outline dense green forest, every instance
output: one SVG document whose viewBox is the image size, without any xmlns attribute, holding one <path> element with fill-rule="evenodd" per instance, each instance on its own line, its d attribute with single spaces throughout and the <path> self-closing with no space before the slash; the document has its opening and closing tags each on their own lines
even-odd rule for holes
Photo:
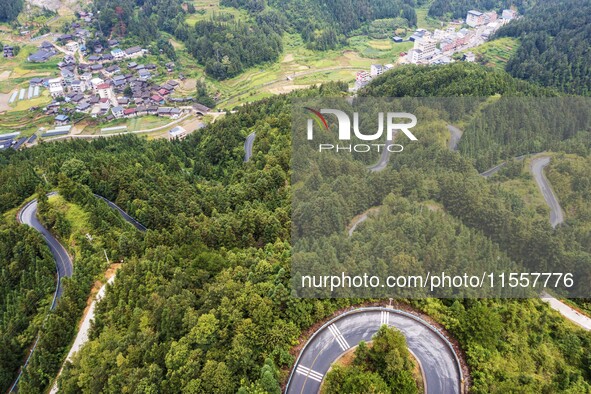
<svg viewBox="0 0 591 394">
<path fill-rule="evenodd" d="M 396 329 L 382 326 L 372 338 L 370 346 L 362 341 L 355 350 L 353 360 L 350 365 L 343 366 L 337 365 L 330 370 L 323 383 L 322 394 L 358 393 L 404 393 L 409 394 L 418 393 L 417 383 L 414 379 L 413 374 L 414 365 L 403 334 Z"/>
<path fill-rule="evenodd" d="M 546 173 L 549 180 L 558 196 L 561 206 L 565 212 L 571 236 L 581 244 L 587 246 L 587 251 L 591 253 L 591 207 L 589 203 L 591 196 L 591 161 L 589 154 L 577 155 L 579 156 L 561 154 L 553 157 Z M 591 313 L 591 298 L 588 297 L 584 299 L 572 300 L 581 308 L 588 312 L 586 313 Z"/>
<path fill-rule="evenodd" d="M 458 19 L 465 19 L 466 15 L 469 10 L 478 10 L 483 12 L 493 10 L 497 12 L 501 11 L 502 9 L 513 8 L 522 14 L 534 4 L 538 1 L 534 0 L 435 0 L 429 5 L 428 15 L 437 18 L 444 17 Z"/>
<path fill-rule="evenodd" d="M 192 28 L 184 21 L 188 13 L 183 7 L 183 2 L 176 0 L 172 1 L 156 0 L 141 2 L 126 0 L 116 3 L 106 0 L 93 1 L 92 8 L 98 12 L 96 27 L 98 32 L 102 33 L 103 40 L 112 34 L 145 45 L 156 42 L 158 47 L 164 51 L 171 60 L 175 60 L 176 56 L 174 49 L 162 36 L 162 31 L 171 34 L 186 44 L 189 53 L 193 55 L 198 62 L 205 66 L 206 71 L 212 78 L 223 79 L 231 77 L 254 65 L 277 60 L 282 50 L 281 35 L 284 31 L 278 21 L 267 14 L 260 16 L 257 20 L 247 21 L 236 21 L 232 15 L 223 14 L 214 16 L 211 20 L 198 22 Z"/>
<path fill-rule="evenodd" d="M 0 22 L 9 22 L 15 20 L 23 8 L 24 0 L 0 0 Z"/>
<path fill-rule="evenodd" d="M 591 94 L 591 3 L 587 1 L 573 0 L 550 0 L 538 2 L 524 17 L 505 26 L 496 33 L 498 37 L 506 36 L 519 38 L 521 43 L 516 52 L 505 67 L 514 76 L 535 82 L 545 86 L 553 86 L 565 92 L 586 95 Z"/>
<path fill-rule="evenodd" d="M 213 15 L 212 20 L 200 21 L 192 28 L 184 21 L 189 12 L 195 12 L 195 7 L 183 7 L 183 2 L 179 0 L 170 1 L 158 0 L 143 1 L 127 0 L 115 4 L 107 0 L 98 0 L 91 5 L 96 11 L 100 11 L 96 29 L 106 37 L 111 33 L 122 37 L 127 35 L 145 45 L 158 40 L 162 30 L 185 42 L 191 54 L 206 67 L 207 73 L 216 79 L 224 79 L 235 75 L 247 67 L 276 60 L 282 50 L 281 35 L 287 31 L 300 33 L 309 48 L 322 50 L 333 49 L 345 43 L 347 36 L 363 27 L 367 28 L 367 23 L 379 19 L 387 19 L 394 23 L 393 28 L 416 26 L 417 20 L 414 0 L 402 1 L 332 0 L 326 4 L 313 0 L 275 0 L 268 3 L 256 0 L 221 0 L 222 5 L 248 10 L 250 17 L 245 20 L 238 21 L 228 14 Z"/>
<path fill-rule="evenodd" d="M 332 49 L 343 43 L 346 37 L 351 33 L 362 27 L 365 23 L 380 19 L 397 18 L 400 27 L 416 27 L 417 19 L 415 8 L 416 4 L 414 0 L 392 0 L 388 1 L 382 0 L 377 1 L 359 0 L 331 0 L 323 2 L 316 0 L 271 0 L 266 7 L 265 2 L 253 0 L 222 0 L 221 4 L 245 9 L 254 14 L 279 11 L 286 20 L 285 27 L 293 29 L 300 33 L 310 48 L 323 50 Z"/>
<path fill-rule="evenodd" d="M 195 24 L 196 39 L 188 39 L 187 44 L 187 49 L 199 62 L 205 65 L 207 74 L 218 79 L 225 79 L 237 75 L 245 68 L 250 67 L 262 62 L 271 62 L 277 59 L 282 50 L 281 36 L 265 23 L 259 25 L 247 25 L 240 22 L 234 24 L 212 21 L 203 21 Z"/>
<path fill-rule="evenodd" d="M 12 384 L 16 371 L 20 366 L 28 348 L 34 340 L 37 332 L 51 304 L 55 287 L 55 265 L 52 257 L 44 243 L 42 237 L 33 230 L 22 226 L 18 226 L 14 217 L 3 221 L 0 225 L 0 350 L 0 387 L 3 391 Z"/>
<path fill-rule="evenodd" d="M 22 169 L 21 177 L 5 177 L 7 194 L 2 194 L 3 211 L 15 207 L 36 191 L 42 196 L 49 188 L 58 190 L 68 206 L 87 211 L 87 226 L 96 241 L 90 242 L 75 229 L 81 227 L 50 198 L 41 216 L 48 224 L 63 221 L 58 235 L 75 256 L 75 272 L 41 336 L 43 340 L 20 387 L 22 393 L 40 393 L 56 374 L 93 281 L 105 269 L 104 248 L 112 260 L 122 259 L 124 264 L 97 311 L 90 341 L 64 370 L 58 384 L 64 393 L 123 392 L 243 393 L 278 392 L 294 360 L 291 350 L 304 330 L 340 309 L 362 301 L 358 299 L 304 299 L 292 297 L 290 233 L 291 229 L 290 144 L 292 98 L 342 95 L 341 85 L 331 84 L 283 96 L 278 96 L 245 106 L 181 141 L 150 141 L 130 135 L 92 141 L 68 141 L 0 155 L 0 173 Z M 545 217 L 531 213 L 518 195 L 478 177 L 472 158 L 448 151 L 440 142 L 438 129 L 429 129 L 410 152 L 377 176 L 384 188 L 374 199 L 359 201 L 358 211 L 384 201 L 395 208 L 385 218 L 366 225 L 385 226 L 390 216 L 402 224 L 398 247 L 414 253 L 417 232 L 433 227 L 434 250 L 403 259 L 406 263 L 439 255 L 464 259 L 489 255 L 525 265 L 538 259 L 565 264 L 590 262 L 583 245 L 572 241 L 564 231 L 553 232 Z M 472 372 L 472 390 L 477 393 L 503 393 L 519 387 L 525 392 L 588 392 L 591 379 L 591 336 L 568 323 L 539 300 L 446 300 L 426 299 L 411 303 L 438 321 L 460 342 Z M 426 69 L 400 68 L 376 80 L 363 94 L 394 92 L 415 96 L 513 94 L 544 95 L 549 92 L 505 75 L 465 64 Z M 117 215 L 90 194 L 90 190 L 111 199 L 150 229 L 143 235 L 123 223 Z M 243 139 L 254 130 L 257 134 L 253 155 L 248 164 L 243 162 Z M 455 244 L 444 237 L 455 232 L 463 234 L 461 244 L 469 249 L 464 256 L 454 254 Z M 431 199 L 446 212 L 419 211 Z M 340 190 L 357 190 L 364 185 L 348 182 Z M 344 226 L 357 212 L 351 211 L 338 220 Z M 46 189 L 37 189 L 42 182 L 44 173 L 49 183 Z M 411 219 L 420 212 L 421 222 L 414 226 Z M 365 235 L 362 227 L 354 237 Z"/>
<path fill-rule="evenodd" d="M 510 97 L 489 99 L 486 106 L 477 115 L 466 121 L 465 136 L 460 140 L 459 149 L 465 157 L 471 158 L 475 167 L 481 172 L 505 160 L 525 154 L 553 150 L 584 154 L 588 154 L 591 149 L 591 118 L 589 112 L 590 99 L 573 97 L 567 98 L 559 98 L 559 93 L 554 90 L 537 86 L 512 78 L 505 73 L 496 72 L 474 65 L 457 63 L 446 67 L 426 68 L 412 65 L 400 67 L 397 72 L 384 74 L 359 93 L 360 96 L 396 97 L 413 96 L 417 97 L 434 96 L 471 96 L 475 102 L 482 98 L 502 94 Z M 542 99 L 527 98 L 532 97 L 546 97 Z"/>
</svg>

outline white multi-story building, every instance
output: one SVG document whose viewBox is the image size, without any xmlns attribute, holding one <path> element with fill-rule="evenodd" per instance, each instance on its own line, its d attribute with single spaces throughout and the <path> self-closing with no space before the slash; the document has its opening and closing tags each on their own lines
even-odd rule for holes
<svg viewBox="0 0 591 394">
<path fill-rule="evenodd" d="M 466 24 L 472 27 L 475 27 L 481 25 L 485 23 L 485 17 L 483 13 L 479 11 L 475 10 L 469 10 L 467 14 L 466 20 Z"/>
<path fill-rule="evenodd" d="M 53 98 L 64 96 L 63 78 L 55 78 L 54 79 L 50 79 L 48 82 L 49 88 L 50 93 Z"/>
<path fill-rule="evenodd" d="M 371 77 L 375 77 L 382 74 L 384 71 L 384 69 L 382 65 L 378 64 L 372 64 L 370 67 L 370 75 Z"/>
<path fill-rule="evenodd" d="M 417 64 L 423 59 L 422 50 L 418 49 L 413 49 L 409 51 L 408 55 L 410 58 L 410 62 L 414 64 Z"/>
<path fill-rule="evenodd" d="M 110 100 L 114 97 L 114 93 L 112 88 L 110 84 L 106 83 L 99 84 L 101 85 L 96 86 L 96 91 L 101 99 L 106 98 Z"/>
<path fill-rule="evenodd" d="M 87 87 L 85 82 L 80 80 L 75 80 L 71 82 L 70 87 L 72 91 L 78 93 L 82 93 L 86 91 Z"/>
<path fill-rule="evenodd" d="M 90 80 L 91 87 L 96 90 L 98 87 L 100 85 L 104 83 L 104 80 L 100 78 L 97 77 Z"/>
<path fill-rule="evenodd" d="M 421 59 L 428 59 L 434 55 L 436 50 L 436 41 L 432 39 L 428 38 L 425 38 L 414 41 L 414 49 L 420 53 Z"/>
<path fill-rule="evenodd" d="M 368 84 L 371 80 L 372 79 L 370 75 L 367 71 L 358 71 L 356 75 L 355 87 L 358 89 Z"/>
<path fill-rule="evenodd" d="M 66 49 L 70 52 L 74 52 L 78 51 L 79 47 L 79 43 L 75 41 L 71 41 L 66 44 Z"/>
</svg>

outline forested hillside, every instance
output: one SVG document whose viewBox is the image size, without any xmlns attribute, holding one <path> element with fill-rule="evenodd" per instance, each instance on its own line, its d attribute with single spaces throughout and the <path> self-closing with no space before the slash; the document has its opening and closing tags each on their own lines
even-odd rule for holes
<svg viewBox="0 0 591 394">
<path fill-rule="evenodd" d="M 126 0 L 116 3 L 106 0 L 97 0 L 90 6 L 98 13 L 97 26 L 103 41 L 112 35 L 119 37 L 126 37 L 129 41 L 146 45 L 157 42 L 159 47 L 167 47 L 170 59 L 175 60 L 174 48 L 170 47 L 167 40 L 162 40 L 162 31 L 171 34 L 186 44 L 188 51 L 205 69 L 209 76 L 218 79 L 225 79 L 236 75 L 248 67 L 277 60 L 282 50 L 281 34 L 284 30 L 276 19 L 263 17 L 249 21 L 239 21 L 234 19 L 232 15 L 216 15 L 209 21 L 199 21 L 192 27 L 185 22 L 188 12 L 181 1 L 152 0 L 140 3 L 133 0 Z"/>
<path fill-rule="evenodd" d="M 4 390 L 12 384 L 16 370 L 20 367 L 22 359 L 33 341 L 46 313 L 49 309 L 55 288 L 55 265 L 52 257 L 41 236 L 31 229 L 17 225 L 14 218 L 9 218 L 0 223 L 0 350 L 0 389 Z"/>
<path fill-rule="evenodd" d="M 476 168 L 481 172 L 505 160 L 528 153 L 537 153 L 546 150 L 563 150 L 584 154 L 591 149 L 590 126 L 588 117 L 575 115 L 587 113 L 591 101 L 586 98 L 559 98 L 559 93 L 552 89 L 540 87 L 515 79 L 505 73 L 495 72 L 476 65 L 456 63 L 446 67 L 429 68 L 413 66 L 403 66 L 393 73 L 388 73 L 378 78 L 370 85 L 359 93 L 362 96 L 398 97 L 409 96 L 473 96 L 474 100 L 498 94 L 503 94 L 511 98 L 489 100 L 479 115 L 467 122 L 465 133 L 459 144 L 459 150 L 467 157 L 471 158 Z M 530 99 L 530 96 L 547 98 L 542 100 Z M 519 119 L 518 125 L 508 120 Z M 562 122 L 555 121 L 562 118 Z"/>
<path fill-rule="evenodd" d="M 407 1 L 397 0 L 386 1 L 382 0 L 375 1 L 361 0 L 331 0 L 324 2 L 316 0 L 271 0 L 266 7 L 264 2 L 235 0 L 222 0 L 222 4 L 243 8 L 254 14 L 267 10 L 278 11 L 285 17 L 287 26 L 299 32 L 310 48 L 324 50 L 334 48 L 342 44 L 347 36 L 365 23 L 378 19 L 397 18 L 398 27 L 416 27 L 417 19 L 415 9 L 416 4 L 414 0 Z"/>
<path fill-rule="evenodd" d="M 466 15 L 469 10 L 478 10 L 483 12 L 493 10 L 497 12 L 503 9 L 512 8 L 516 9 L 519 13 L 523 14 L 527 10 L 534 4 L 536 3 L 536 0 L 434 0 L 429 7 L 428 15 L 434 17 L 443 17 L 459 19 L 465 19 Z"/>
<path fill-rule="evenodd" d="M 546 86 L 553 86 L 565 92 L 586 95 L 591 94 L 591 2 L 576 0 L 551 0 L 541 1 L 522 18 L 502 28 L 496 34 L 500 37 L 506 36 L 520 38 L 521 44 L 516 53 L 507 64 L 507 69 L 513 76 L 531 81 Z"/>
<path fill-rule="evenodd" d="M 23 178 L 5 178 L 10 192 L 3 200 L 4 209 L 15 207 L 32 193 L 31 189 L 44 182 L 37 174 L 45 174 L 51 188 L 57 187 L 66 202 L 88 210 L 93 234 L 101 235 L 97 246 L 67 232 L 61 234 L 73 250 L 83 254 L 81 270 L 70 283 L 71 289 L 54 313 L 42 348 L 21 387 L 21 393 L 40 393 L 54 375 L 72 332 L 62 327 L 73 327 L 92 282 L 104 266 L 103 247 L 125 260 L 117 278 L 98 308 L 91 340 L 64 371 L 59 383 L 63 393 L 123 392 L 220 393 L 278 393 L 294 358 L 290 351 L 304 330 L 339 309 L 362 301 L 354 299 L 302 299 L 292 297 L 290 232 L 291 228 L 290 145 L 292 97 L 341 95 L 336 84 L 283 95 L 245 106 L 181 141 L 148 141 L 131 135 L 89 142 L 78 140 L 1 154 L 0 174 L 11 168 L 23 170 Z M 473 166 L 473 159 L 446 150 L 433 129 L 412 151 L 412 157 L 398 161 L 382 174 L 385 202 L 401 209 L 390 214 L 409 232 L 396 246 L 412 252 L 414 228 L 407 219 L 432 199 L 446 210 L 439 214 L 423 210 L 421 226 L 436 228 L 432 235 L 439 255 L 454 256 L 454 243 L 445 241 L 447 235 L 459 230 L 468 253 L 481 256 L 504 249 L 502 258 L 525 264 L 541 256 L 570 263 L 576 256 L 589 259 L 581 245 L 567 241 L 567 233 L 554 234 L 543 215 L 529 215 L 518 195 L 481 180 Z M 426 300 L 413 301 L 413 305 L 441 322 L 460 342 L 472 372 L 473 391 L 479 393 L 508 392 L 518 386 L 526 392 L 589 392 L 591 336 L 572 326 L 538 300 Z M 380 78 L 364 94 L 450 95 L 455 94 L 543 94 L 547 92 L 498 72 L 486 72 L 473 65 L 455 65 L 428 69 L 432 74 L 413 68 L 401 68 Z M 113 200 L 150 229 L 143 236 L 124 229 L 122 222 L 88 194 L 90 190 Z M 243 139 L 253 131 L 257 131 L 253 155 L 249 163 L 243 163 Z M 363 185 L 344 183 L 347 189 L 357 190 Z M 356 212 L 348 212 L 341 220 L 346 223 Z M 361 208 L 382 201 L 362 201 Z M 429 258 L 428 248 L 419 258 Z M 558 251 L 546 256 L 548 248 Z M 412 262 L 412 255 L 402 261 Z"/>
<path fill-rule="evenodd" d="M 0 0 L 0 22 L 8 22 L 12 21 L 17 18 L 18 14 L 23 10 L 24 0 Z"/>
</svg>

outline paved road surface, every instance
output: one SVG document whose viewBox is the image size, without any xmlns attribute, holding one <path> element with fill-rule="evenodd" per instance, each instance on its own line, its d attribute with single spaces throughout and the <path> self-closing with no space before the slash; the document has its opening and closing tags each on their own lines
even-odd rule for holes
<svg viewBox="0 0 591 394">
<path fill-rule="evenodd" d="M 541 156 L 532 160 L 531 165 L 531 169 L 534 177 L 543 195 L 546 202 L 551 209 L 550 220 L 552 227 L 555 227 L 559 224 L 563 223 L 564 217 L 562 209 L 556 197 L 552 188 L 544 174 L 543 170 L 550 162 L 550 157 L 546 156 Z M 541 296 L 542 300 L 550 305 L 551 308 L 557 311 L 567 319 L 580 326 L 586 330 L 591 331 L 591 318 L 577 311 L 568 305 L 557 299 L 544 291 Z"/>
<path fill-rule="evenodd" d="M 248 162 L 251 158 L 252 154 L 253 145 L 256 134 L 255 131 L 247 136 L 244 146 L 245 153 L 244 162 Z"/>
<path fill-rule="evenodd" d="M 530 165 L 532 173 L 545 200 L 550 209 L 550 222 L 553 228 L 564 221 L 564 217 L 563 212 L 556 196 L 543 171 L 546 166 L 550 163 L 550 157 L 546 156 L 542 156 L 533 159 Z"/>
<path fill-rule="evenodd" d="M 38 203 L 36 199 L 27 204 L 18 214 L 18 221 L 33 228 L 41 234 L 48 245 L 56 263 L 56 268 L 58 276 L 57 287 L 51 309 L 55 307 L 56 300 L 62 295 L 61 277 L 72 277 L 73 269 L 72 260 L 63 246 L 59 242 L 40 222 L 37 217 L 37 209 Z M 47 196 L 55 195 L 57 193 L 51 193 Z"/>
<path fill-rule="evenodd" d="M 27 225 L 33 228 L 41 234 L 50 249 L 56 263 L 57 279 L 56 288 L 52 304 L 50 309 L 54 309 L 57 302 L 61 295 L 63 290 L 61 283 L 61 277 L 71 277 L 73 273 L 73 266 L 72 261 L 66 250 L 52 234 L 40 222 L 37 217 L 37 209 L 38 203 L 36 199 L 27 204 L 19 211 L 17 215 L 19 222 Z M 95 195 L 98 198 L 102 199 L 110 206 L 118 211 L 123 217 L 127 221 L 133 225 L 141 231 L 145 231 L 145 227 L 130 216 L 115 204 L 101 196 Z M 21 370 L 15 381 L 11 387 L 9 393 L 16 392 L 18 383 L 22 375 L 22 370 L 27 366 L 36 347 L 39 339 L 38 335 Z M 52 196 L 57 194 L 55 191 L 47 195 Z"/>
<path fill-rule="evenodd" d="M 389 161 L 390 153 L 388 149 L 386 148 L 389 146 L 393 143 L 393 140 L 387 140 L 385 144 L 381 153 L 380 158 L 376 164 L 372 166 L 368 167 L 371 172 L 378 172 L 384 170 L 387 166 Z M 395 137 L 395 133 L 392 138 L 394 139 Z"/>
<path fill-rule="evenodd" d="M 486 178 L 487 178 L 495 174 L 501 169 L 505 166 L 506 166 L 507 162 L 502 162 L 502 163 L 491 168 L 479 174 L 482 176 Z"/>
<path fill-rule="evenodd" d="M 480 175 L 486 178 L 487 178 L 495 174 L 505 166 L 507 165 L 507 162 L 503 162 L 479 174 Z M 529 155 L 522 155 L 514 158 L 513 160 L 517 160 L 519 161 L 524 159 Z"/>
<path fill-rule="evenodd" d="M 582 314 L 549 294 L 544 292 L 541 296 L 543 301 L 548 303 L 552 309 L 556 310 L 566 318 L 571 321 L 588 331 L 591 331 L 591 318 L 587 316 Z"/>
<path fill-rule="evenodd" d="M 324 377 L 333 363 L 347 350 L 357 345 L 361 340 L 370 341 L 372 337 L 383 324 L 396 327 L 406 336 L 409 349 L 420 363 L 425 380 L 427 394 L 451 394 L 460 393 L 462 378 L 459 362 L 450 344 L 437 330 L 421 319 L 405 312 L 387 308 L 373 307 L 371 308 L 362 308 L 341 315 L 321 327 L 307 342 L 295 364 L 286 388 L 286 394 L 308 394 L 317 393 Z"/>
<path fill-rule="evenodd" d="M 450 134 L 450 139 L 448 143 L 448 149 L 452 151 L 457 151 L 457 145 L 458 145 L 463 133 L 460 129 L 452 125 L 447 125 L 447 129 L 449 130 Z"/>
<path fill-rule="evenodd" d="M 66 277 L 71 277 L 73 272 L 72 260 L 65 249 L 59 242 L 40 222 L 37 217 L 37 211 L 38 201 L 35 199 L 24 206 L 19 212 L 17 217 L 19 222 L 27 225 L 33 228 L 42 235 L 54 258 L 56 266 L 57 276 L 56 288 L 50 309 L 53 310 L 55 308 L 57 301 L 61 296 L 63 289 L 61 282 L 61 278 Z M 22 375 L 22 371 L 28 364 L 36 348 L 39 338 L 39 334 L 30 350 L 29 354 L 15 381 L 11 387 L 8 393 L 16 392 L 18 383 Z M 47 195 L 49 196 L 57 194 L 54 192 Z"/>
<path fill-rule="evenodd" d="M 126 221 L 134 226 L 138 230 L 143 232 L 147 231 L 146 227 L 129 215 L 122 209 L 117 205 L 104 197 L 100 196 L 101 195 L 94 194 L 95 197 L 100 199 L 107 203 L 110 207 L 118 212 Z"/>
</svg>

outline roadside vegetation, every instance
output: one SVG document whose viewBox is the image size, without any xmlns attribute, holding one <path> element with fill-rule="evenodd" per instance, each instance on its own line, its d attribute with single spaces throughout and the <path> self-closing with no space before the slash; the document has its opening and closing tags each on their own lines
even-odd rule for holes
<svg viewBox="0 0 591 394">
<path fill-rule="evenodd" d="M 370 345 L 362 341 L 355 350 L 351 361 L 346 365 L 336 364 L 326 376 L 320 393 L 327 394 L 352 393 L 403 393 L 410 394 L 424 392 L 423 387 L 419 388 L 413 374 L 416 369 L 415 361 L 408 350 L 404 335 L 395 328 L 382 326 L 373 337 Z"/>
<path fill-rule="evenodd" d="M 75 204 L 88 213 L 92 243 L 82 234 L 74 235 L 60 225 L 61 238 L 83 253 L 75 262 L 75 272 L 44 336 L 45 341 L 21 385 L 22 393 L 38 393 L 48 386 L 61 362 L 74 333 L 62 327 L 75 327 L 93 281 L 106 265 L 103 248 L 111 259 L 124 260 L 115 282 L 99 305 L 89 341 L 63 373 L 58 383 L 63 393 L 149 391 L 228 393 L 278 392 L 294 360 L 292 349 L 304 331 L 336 311 L 363 301 L 358 299 L 304 299 L 292 297 L 290 233 L 291 229 L 290 144 L 291 98 L 344 95 L 342 84 L 330 83 L 320 88 L 308 89 L 263 100 L 229 114 L 182 141 L 149 141 L 132 136 L 47 144 L 20 152 L 7 152 L 0 154 L 0 174 L 6 174 L 5 193 L 0 195 L 3 211 L 13 209 L 35 192 L 45 173 L 50 188 L 57 188 L 64 199 L 47 202 L 57 224 L 63 205 Z M 433 229 L 437 255 L 455 256 L 456 250 L 445 236 L 459 231 L 466 250 L 461 261 L 489 255 L 525 264 L 552 256 L 566 264 L 574 256 L 588 256 L 583 244 L 572 244 L 570 235 L 553 231 L 541 215 L 528 216 L 518 193 L 505 190 L 478 177 L 473 157 L 448 151 L 444 143 L 445 127 L 425 131 L 424 141 L 413 149 L 412 160 L 401 159 L 377 177 L 384 178 L 384 200 L 400 210 L 391 213 L 408 231 L 397 247 L 416 250 L 412 234 L 421 226 Z M 476 393 L 507 392 L 518 386 L 528 392 L 589 392 L 591 341 L 590 335 L 569 323 L 540 300 L 425 299 L 408 302 L 440 323 L 458 340 L 471 370 L 471 388 Z M 451 95 L 546 94 L 544 90 L 476 65 L 463 64 L 432 68 L 400 68 L 375 81 L 363 94 Z M 115 213 L 88 194 L 90 190 L 111 199 L 150 229 L 143 237 L 126 228 Z M 441 206 L 439 212 L 424 210 L 416 227 L 403 219 L 422 210 L 417 201 Z M 252 160 L 244 164 L 243 138 L 256 130 Z M 88 227 L 75 224 L 82 215 L 63 212 L 63 221 L 71 223 L 70 229 Z M 584 149 L 586 140 L 569 138 L 562 145 Z M 343 214 L 341 232 L 357 212 Z M 409 256 L 403 261 L 414 262 L 429 255 L 427 246 L 420 257 Z M 474 157 L 480 157 L 485 148 L 475 143 Z M 347 182 L 347 188 L 353 190 L 360 186 Z M 378 215 L 373 225 L 383 224 Z M 560 252 L 549 254 L 547 247 Z"/>
</svg>

